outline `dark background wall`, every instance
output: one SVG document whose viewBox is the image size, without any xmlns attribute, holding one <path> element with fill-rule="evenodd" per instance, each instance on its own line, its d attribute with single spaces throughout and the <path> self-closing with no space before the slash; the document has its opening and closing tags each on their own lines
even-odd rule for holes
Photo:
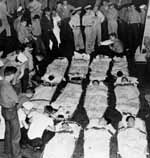
<svg viewBox="0 0 150 158">
<path fill-rule="evenodd" d="M 94 5 L 96 1 L 100 1 L 100 2 L 103 0 L 68 0 L 70 4 L 71 4 L 75 6 L 84 6 L 88 4 L 90 4 Z M 143 4 L 147 4 L 149 0 L 132 0 L 134 4 L 139 5 L 145 3 Z M 118 0 L 111 0 L 109 1 L 116 2 L 120 0 Z"/>
<path fill-rule="evenodd" d="M 90 4 L 94 5 L 96 1 L 97 0 L 68 0 L 70 4 L 71 4 L 75 6 L 84 6 L 88 4 Z"/>
</svg>

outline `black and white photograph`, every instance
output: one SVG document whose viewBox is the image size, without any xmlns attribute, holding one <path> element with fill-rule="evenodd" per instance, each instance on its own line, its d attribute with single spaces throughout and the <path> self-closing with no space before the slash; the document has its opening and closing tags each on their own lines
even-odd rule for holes
<svg viewBox="0 0 150 158">
<path fill-rule="evenodd" d="M 150 0 L 0 0 L 0 158 L 150 158 Z"/>
</svg>

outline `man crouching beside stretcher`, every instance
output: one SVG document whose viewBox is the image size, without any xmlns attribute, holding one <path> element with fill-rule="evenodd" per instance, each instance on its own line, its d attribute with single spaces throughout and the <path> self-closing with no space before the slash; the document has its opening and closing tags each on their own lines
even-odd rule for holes
<svg viewBox="0 0 150 158">
<path fill-rule="evenodd" d="M 50 116 L 45 107 L 44 113 L 39 112 L 34 109 L 34 106 L 32 102 L 25 102 L 22 107 L 18 111 L 19 118 L 21 131 L 22 131 L 22 142 L 21 140 L 22 145 L 30 145 L 35 150 L 39 149 L 39 150 L 44 148 L 44 146 L 55 134 L 55 129 L 53 117 L 52 119 Z"/>
<path fill-rule="evenodd" d="M 130 115 L 125 118 L 124 116 L 123 119 L 120 124 L 120 129 L 119 129 L 117 138 L 118 140 L 118 153 L 119 157 L 124 158 L 147 158 L 147 139 L 147 135 L 144 122 L 139 118 L 134 118 L 136 117 Z"/>
</svg>

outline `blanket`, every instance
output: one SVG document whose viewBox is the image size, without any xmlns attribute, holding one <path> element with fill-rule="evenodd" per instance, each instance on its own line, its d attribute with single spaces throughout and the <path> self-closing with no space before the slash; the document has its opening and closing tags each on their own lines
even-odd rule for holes
<svg viewBox="0 0 150 158">
<path fill-rule="evenodd" d="M 64 75 L 66 71 L 68 64 L 68 60 L 65 58 L 57 58 L 59 59 L 55 59 L 52 63 L 48 65 L 47 70 L 45 74 L 42 78 L 43 81 L 48 82 L 53 84 L 57 84 L 61 82 L 64 77 Z M 49 76 L 53 76 L 53 79 L 51 80 L 49 80 Z"/>
<path fill-rule="evenodd" d="M 147 135 L 139 130 L 135 128 L 126 128 L 128 129 L 121 130 L 118 134 L 117 139 L 118 137 L 118 148 L 119 154 L 120 154 L 122 158 L 146 158 L 147 156 L 146 157 L 147 151 Z"/>
<path fill-rule="evenodd" d="M 98 80 L 100 81 L 105 80 L 105 79 L 107 75 L 107 71 L 108 71 L 111 59 L 109 58 L 102 58 L 96 57 L 93 61 L 90 66 L 91 70 L 90 76 L 90 80 Z"/>
<path fill-rule="evenodd" d="M 70 79 L 74 77 L 78 77 L 85 78 L 88 72 L 89 64 L 89 60 L 79 59 L 74 59 L 73 57 L 69 71 L 69 74 L 68 74 L 70 78 Z"/>
<path fill-rule="evenodd" d="M 138 112 L 140 107 L 139 104 L 140 106 L 139 95 L 140 95 L 139 91 L 137 87 L 132 85 L 126 85 L 122 86 L 117 86 L 114 91 L 115 91 L 116 99 L 116 106 L 117 104 L 116 108 L 121 112 L 128 112 L 136 115 Z"/>
<path fill-rule="evenodd" d="M 50 101 L 53 96 L 54 92 L 55 94 L 56 87 L 52 87 L 40 85 L 40 86 L 35 89 L 35 93 L 31 99 L 34 105 L 34 108 L 40 110 L 44 111 L 44 107 L 47 105 L 49 105 Z"/>
<path fill-rule="evenodd" d="M 75 111 L 79 102 L 81 96 L 82 90 L 81 85 L 73 84 L 69 83 L 62 92 L 55 102 L 52 103 L 51 106 L 56 109 L 58 109 L 57 115 L 62 115 L 66 117 L 71 117 Z"/>
<path fill-rule="evenodd" d="M 93 118 L 102 117 L 108 106 L 107 101 L 107 94 L 108 90 L 106 86 L 102 85 L 104 86 L 97 86 L 99 87 L 95 86 L 97 87 L 90 85 L 89 86 L 87 89 L 87 92 L 85 98 L 84 106 L 86 110 L 87 114 L 89 118 Z"/>
<path fill-rule="evenodd" d="M 111 71 L 112 75 L 116 76 L 118 71 L 122 71 L 124 75 L 128 76 L 129 74 L 128 69 L 128 65 L 126 57 L 120 58 L 118 57 L 116 57 L 112 60 L 114 60 L 114 63 L 112 69 L 112 73 Z"/>
<path fill-rule="evenodd" d="M 43 154 L 42 158 L 72 158 L 72 156 L 76 146 L 76 143 L 78 139 L 80 133 L 81 127 L 75 123 L 71 122 L 69 122 L 69 130 L 73 131 L 68 133 L 64 132 L 56 133 L 54 137 L 47 143 L 43 152 Z M 62 130 L 63 129 L 63 125 L 62 123 L 58 123 L 60 124 L 56 125 L 56 131 Z"/>
<path fill-rule="evenodd" d="M 110 140 L 112 136 L 108 131 L 107 129 L 103 128 L 98 130 L 92 129 L 85 130 L 84 135 L 84 158 L 109 158 L 110 154 L 109 151 L 110 153 Z"/>
</svg>

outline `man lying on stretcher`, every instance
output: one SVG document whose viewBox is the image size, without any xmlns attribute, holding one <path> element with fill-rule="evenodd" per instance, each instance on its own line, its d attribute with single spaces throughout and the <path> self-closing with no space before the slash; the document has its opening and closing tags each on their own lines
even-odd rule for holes
<svg viewBox="0 0 150 158">
<path fill-rule="evenodd" d="M 122 158 L 146 158 L 147 156 L 147 135 L 144 122 L 139 118 L 134 118 L 136 117 L 130 115 L 125 118 L 124 116 L 122 122 L 120 123 L 120 127 L 118 133 L 117 140 L 118 138 L 118 153 L 121 157 Z"/>
<path fill-rule="evenodd" d="M 125 73 L 124 75 L 122 71 L 118 71 L 117 74 L 116 79 L 116 83 L 115 81 L 114 85 L 130 85 L 134 84 L 132 85 L 137 86 L 139 82 L 138 81 L 136 77 L 131 77 L 125 75 Z"/>
</svg>

